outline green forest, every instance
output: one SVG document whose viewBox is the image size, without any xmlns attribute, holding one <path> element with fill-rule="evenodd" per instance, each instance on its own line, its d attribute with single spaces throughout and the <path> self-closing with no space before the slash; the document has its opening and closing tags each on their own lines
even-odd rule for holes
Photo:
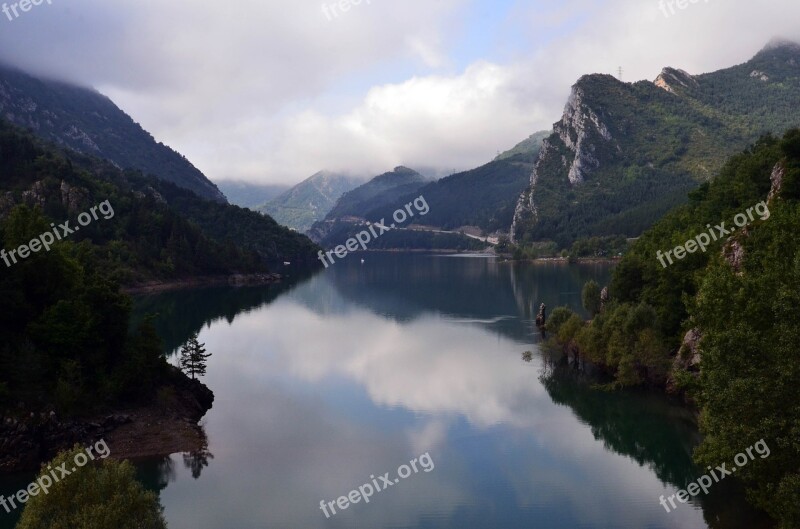
<svg viewBox="0 0 800 529">
<path fill-rule="evenodd" d="M 800 130 L 794 129 L 781 138 L 765 136 L 750 149 L 730 159 L 716 178 L 690 194 L 688 204 L 675 210 L 642 235 L 615 269 L 608 303 L 600 310 L 599 290 L 587 284 L 583 302 L 594 316 L 589 325 L 564 308 L 553 311 L 548 326 L 565 350 L 604 367 L 614 376 L 617 386 L 673 384 L 699 406 L 701 430 L 705 437 L 695 455 L 702 466 L 729 461 L 745 447 L 765 438 L 775 453 L 768 459 L 742 469 L 736 476 L 746 485 L 750 499 L 789 529 L 800 525 L 800 446 L 797 441 L 800 410 L 795 404 L 800 396 L 796 382 L 800 376 L 800 328 L 796 311 L 800 303 L 800 243 L 796 234 L 800 221 Z M 746 228 L 714 243 L 705 253 L 697 251 L 665 268 L 657 259 L 657 252 L 676 247 L 712 227 L 767 199 L 773 187 L 772 174 L 782 176 L 769 201 L 768 219 L 757 218 Z M 694 330 L 701 336 L 699 366 L 693 360 L 690 346 L 682 344 L 685 333 Z"/>
<path fill-rule="evenodd" d="M 189 277 L 268 272 L 270 258 L 314 259 L 315 246 L 306 238 L 276 224 L 272 219 L 250 211 L 201 199 L 190 192 L 131 171 L 122 171 L 105 162 L 50 147 L 17 128 L 0 121 L 0 249 L 17 249 L 68 220 L 76 227 L 76 216 L 105 201 L 114 209 L 111 218 L 102 217 L 43 250 L 15 263 L 0 262 L 0 354 L 0 405 L 23 401 L 31 409 L 55 407 L 60 413 L 75 413 L 119 402 L 131 403 L 152 398 L 155 389 L 171 375 L 162 356 L 161 342 L 149 321 L 140 322 L 134 329 L 129 329 L 131 300 L 120 288 L 152 280 L 162 282 Z"/>
</svg>

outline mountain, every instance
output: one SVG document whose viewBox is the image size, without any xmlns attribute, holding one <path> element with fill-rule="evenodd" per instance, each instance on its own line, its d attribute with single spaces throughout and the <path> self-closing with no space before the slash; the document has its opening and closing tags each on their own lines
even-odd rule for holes
<svg viewBox="0 0 800 529">
<path fill-rule="evenodd" d="M 299 232 L 307 232 L 315 222 L 323 219 L 334 206 L 340 197 L 360 184 L 361 180 L 343 174 L 339 174 L 328 171 L 321 171 L 256 209 L 271 216 L 278 222 Z"/>
<path fill-rule="evenodd" d="M 123 169 L 133 168 L 192 191 L 203 198 L 225 203 L 225 197 L 212 182 L 183 156 L 162 143 L 157 143 L 152 136 L 107 98 L 95 90 L 56 81 L 40 79 L 13 68 L 0 65 L 0 116 L 46 140 L 75 151 L 105 159 Z"/>
<path fill-rule="evenodd" d="M 315 222 L 308 232 L 309 236 L 316 242 L 324 241 L 329 234 L 337 223 L 355 221 L 376 216 L 380 219 L 387 216 L 386 207 L 400 197 L 414 192 L 425 184 L 428 180 L 416 171 L 400 166 L 391 171 L 377 176 L 343 195 L 330 210 L 322 221 Z M 388 214 L 393 213 L 393 208 Z"/>
<path fill-rule="evenodd" d="M 464 234 L 431 229 L 427 219 L 430 209 L 420 191 L 430 181 L 419 173 L 401 165 L 392 171 L 377 176 L 365 184 L 345 194 L 328 214 L 324 221 L 316 222 L 308 233 L 311 238 L 326 248 L 334 248 L 368 228 L 368 220 L 374 222 L 385 221 L 385 226 L 390 229 L 369 241 L 368 246 L 369 250 L 427 250 L 478 251 L 486 248 L 486 242 Z M 392 218 L 396 210 L 407 210 L 407 204 L 412 214 L 400 225 Z"/>
<path fill-rule="evenodd" d="M 376 176 L 368 182 L 344 194 L 326 216 L 326 220 L 351 216 L 356 217 L 367 217 L 370 211 L 381 210 L 396 198 L 416 191 L 428 181 L 422 174 L 400 165 L 392 171 Z"/>
<path fill-rule="evenodd" d="M 426 185 L 404 196 L 399 196 L 393 203 L 387 204 L 380 210 L 366 215 L 367 220 L 374 221 L 399 208 L 420 195 L 424 196 L 430 206 L 430 211 L 425 217 L 423 224 L 445 230 L 461 231 L 462 229 L 487 233 L 506 232 L 513 219 L 516 202 L 528 184 L 534 163 L 547 133 L 537 132 L 510 150 L 499 155 L 495 160 L 475 169 L 451 175 Z"/>
<path fill-rule="evenodd" d="M 692 75 L 682 70 L 666 67 L 654 82 L 622 83 L 610 75 L 585 75 L 574 85 L 561 120 L 554 125 L 554 132 L 545 140 L 526 189 L 518 201 L 511 229 L 511 240 L 522 245 L 551 239 L 563 248 L 583 237 L 621 235 L 636 237 L 672 208 L 685 202 L 687 192 L 715 175 L 729 156 L 753 143 L 764 133 L 781 133 L 800 122 L 800 45 L 775 39 L 747 63 L 708 74 Z"/>
<path fill-rule="evenodd" d="M 265 185 L 236 181 L 219 181 L 217 186 L 227 198 L 230 203 L 244 208 L 255 209 L 267 202 L 272 200 L 284 193 L 291 187 L 287 185 Z"/>
<path fill-rule="evenodd" d="M 23 219 L 11 223 L 1 237 L 19 236 L 21 230 L 31 240 L 30 232 L 35 224 L 30 218 L 47 217 L 47 223 L 71 221 L 76 233 L 69 236 L 78 254 L 91 259 L 92 267 L 106 272 L 125 285 L 154 280 L 167 281 L 203 276 L 266 272 L 270 263 L 317 264 L 315 254 L 318 249 L 308 238 L 279 225 L 269 217 L 232 205 L 206 200 L 185 189 L 135 170 L 121 170 L 106 160 L 58 148 L 0 119 L 0 221 L 12 217 Z M 112 215 L 77 228 L 75 218 L 105 201 Z"/>
<path fill-rule="evenodd" d="M 518 154 L 527 154 L 538 155 L 544 140 L 552 134 L 552 131 L 540 131 L 533 134 L 528 138 L 524 140 L 511 149 L 498 155 L 493 161 L 498 161 L 508 159 L 513 157 Z"/>
</svg>

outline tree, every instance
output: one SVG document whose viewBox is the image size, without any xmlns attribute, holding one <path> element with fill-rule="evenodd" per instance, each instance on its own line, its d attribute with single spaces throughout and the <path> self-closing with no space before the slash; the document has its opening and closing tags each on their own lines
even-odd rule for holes
<svg viewBox="0 0 800 529">
<path fill-rule="evenodd" d="M 17 529 L 167 529 L 162 508 L 155 493 L 145 490 L 135 477 L 135 468 L 129 463 L 106 459 L 99 464 L 91 464 L 81 467 L 50 487 L 46 494 L 41 491 L 28 500 Z M 61 453 L 48 465 L 53 468 L 63 465 L 74 468 L 76 455 L 84 454 L 84 449 L 76 445 L 71 451 Z M 50 481 L 46 463 L 42 468 L 39 483 Z"/>
<path fill-rule="evenodd" d="M 584 285 L 582 296 L 582 302 L 584 307 L 589 313 L 593 319 L 600 311 L 601 305 L 601 290 L 598 284 L 593 279 Z"/>
<path fill-rule="evenodd" d="M 186 343 L 182 346 L 180 354 L 180 364 L 185 373 L 191 375 L 193 379 L 199 376 L 204 376 L 206 373 L 206 360 L 212 355 L 206 352 L 205 345 L 199 343 L 197 334 L 193 334 Z"/>
</svg>

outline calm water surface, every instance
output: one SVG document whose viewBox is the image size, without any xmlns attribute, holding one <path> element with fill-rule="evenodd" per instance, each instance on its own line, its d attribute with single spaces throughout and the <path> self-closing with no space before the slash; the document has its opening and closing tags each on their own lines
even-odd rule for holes
<svg viewBox="0 0 800 529">
<path fill-rule="evenodd" d="M 215 288 L 156 295 L 137 299 L 137 314 L 158 313 L 157 325 L 171 353 L 194 331 L 212 354 L 205 383 L 217 394 L 215 404 L 204 420 L 208 452 L 176 456 L 139 465 L 142 478 L 159 494 L 171 529 L 402 528 L 539 528 L 543 529 L 752 528 L 737 492 L 719 485 L 712 495 L 668 514 L 657 501 L 703 474 L 691 462 L 691 450 L 700 441 L 690 412 L 662 397 L 641 392 L 609 393 L 593 389 L 590 376 L 550 361 L 540 351 L 533 321 L 540 302 L 580 309 L 580 288 L 590 278 L 607 285 L 609 265 L 513 264 L 482 257 L 455 257 L 415 254 L 367 254 L 364 265 L 354 256 L 311 278 L 273 288 Z M 429 472 L 420 472 L 329 518 L 320 510 L 320 500 L 333 501 L 388 471 L 395 478 L 399 466 L 427 452 L 436 466 Z M 30 478 L 20 476 L 0 482 L 0 492 L 14 492 L 14 482 Z M 531 363 L 521 359 L 526 350 L 534 352 Z"/>
</svg>

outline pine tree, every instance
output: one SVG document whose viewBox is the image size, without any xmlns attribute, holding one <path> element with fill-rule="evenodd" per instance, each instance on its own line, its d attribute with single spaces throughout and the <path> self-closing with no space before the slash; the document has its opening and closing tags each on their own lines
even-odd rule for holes
<svg viewBox="0 0 800 529">
<path fill-rule="evenodd" d="M 183 371 L 187 374 L 192 376 L 192 379 L 206 374 L 206 360 L 212 355 L 206 352 L 205 345 L 199 343 L 197 334 L 193 334 L 186 343 L 182 346 L 180 354 L 180 364 Z"/>
</svg>

